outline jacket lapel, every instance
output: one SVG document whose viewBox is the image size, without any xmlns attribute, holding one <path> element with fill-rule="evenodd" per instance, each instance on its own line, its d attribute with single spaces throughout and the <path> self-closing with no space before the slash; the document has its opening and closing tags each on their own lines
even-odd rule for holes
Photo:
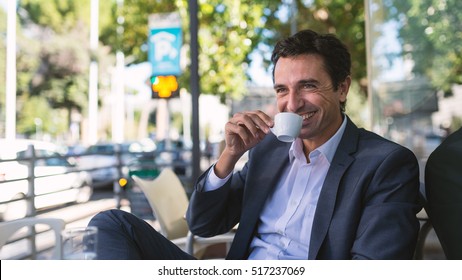
<svg viewBox="0 0 462 280">
<path fill-rule="evenodd" d="M 354 160 L 354 157 L 350 155 L 355 152 L 358 144 L 359 130 L 348 118 L 346 128 L 333 159 L 331 166 L 329 169 L 320 194 L 314 218 L 309 249 L 309 254 L 308 259 L 316 259 L 322 244 L 327 234 L 334 210 L 338 191 L 342 177 L 346 170 Z"/>
<path fill-rule="evenodd" d="M 256 156 L 260 162 L 253 162 L 251 168 L 248 172 L 249 175 L 246 179 L 246 187 L 244 195 L 244 205 L 250 206 L 252 212 L 261 210 L 270 191 L 274 188 L 287 165 L 288 159 L 288 151 L 290 147 L 289 143 L 284 145 L 280 145 L 273 147 L 262 156 Z M 246 203 L 249 198 L 253 203 Z M 257 186 L 259 187 L 252 187 Z"/>
</svg>

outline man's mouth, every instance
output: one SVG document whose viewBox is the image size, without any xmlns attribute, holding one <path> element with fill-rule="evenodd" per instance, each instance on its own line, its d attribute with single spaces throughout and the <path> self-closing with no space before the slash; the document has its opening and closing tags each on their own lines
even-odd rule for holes
<svg viewBox="0 0 462 280">
<path fill-rule="evenodd" d="M 313 111 L 315 112 L 310 112 L 306 114 L 302 115 L 303 120 L 305 120 L 309 119 L 315 115 L 317 111 Z"/>
</svg>

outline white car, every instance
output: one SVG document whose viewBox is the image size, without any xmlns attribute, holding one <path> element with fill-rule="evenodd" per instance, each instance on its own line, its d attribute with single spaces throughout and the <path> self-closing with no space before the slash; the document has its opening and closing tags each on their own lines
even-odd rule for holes
<svg viewBox="0 0 462 280">
<path fill-rule="evenodd" d="M 24 198 L 27 196 L 29 185 L 28 177 L 30 172 L 31 154 L 28 150 L 30 145 L 33 145 L 36 158 L 34 172 L 34 195 L 35 193 L 34 203 L 37 210 L 69 203 L 81 203 L 89 201 L 93 192 L 91 184 L 91 178 L 87 172 L 77 170 L 77 168 L 61 155 L 59 146 L 52 143 L 46 142 L 22 139 L 10 140 L 0 139 L 0 220 L 11 220 L 23 217 L 27 214 L 27 202 Z M 17 201 L 11 201 L 16 199 L 22 199 Z"/>
</svg>

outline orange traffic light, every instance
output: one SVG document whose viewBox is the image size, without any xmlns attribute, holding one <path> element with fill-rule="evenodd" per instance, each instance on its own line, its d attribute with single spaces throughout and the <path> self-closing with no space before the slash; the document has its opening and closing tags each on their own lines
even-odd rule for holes
<svg viewBox="0 0 462 280">
<path fill-rule="evenodd" d="M 171 75 L 169 76 L 152 76 L 151 79 L 152 98 L 170 98 L 174 96 L 175 95 L 177 95 L 179 87 L 178 83 L 177 78 L 176 76 Z"/>
</svg>

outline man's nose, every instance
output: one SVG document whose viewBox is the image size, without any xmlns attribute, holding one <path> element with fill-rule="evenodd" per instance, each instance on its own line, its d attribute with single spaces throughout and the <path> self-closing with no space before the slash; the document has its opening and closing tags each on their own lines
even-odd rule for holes
<svg viewBox="0 0 462 280">
<path fill-rule="evenodd" d="M 287 107 L 288 111 L 295 112 L 297 112 L 298 109 L 303 106 L 303 102 L 298 93 L 294 90 L 293 90 L 289 92 Z"/>
</svg>

